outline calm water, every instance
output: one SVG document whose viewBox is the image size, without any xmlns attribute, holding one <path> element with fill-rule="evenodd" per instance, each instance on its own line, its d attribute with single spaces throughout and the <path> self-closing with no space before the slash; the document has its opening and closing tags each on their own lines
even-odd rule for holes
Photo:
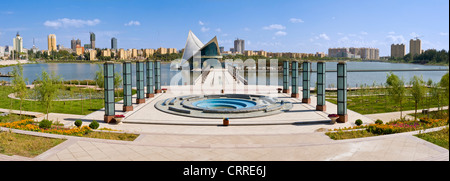
<svg viewBox="0 0 450 181">
<path fill-rule="evenodd" d="M 24 77 L 28 79 L 28 85 L 41 74 L 42 70 L 46 70 L 48 72 L 53 71 L 65 80 L 77 80 L 94 79 L 95 72 L 98 70 L 98 64 L 70 63 L 44 63 L 40 64 L 27 64 L 23 65 L 24 71 Z M 366 70 L 379 69 L 383 70 L 392 69 L 412 69 L 416 68 L 427 69 L 449 69 L 445 66 L 434 66 L 410 64 L 402 64 L 378 62 L 348 62 L 347 65 L 348 70 Z M 347 72 L 349 87 L 355 87 L 364 84 L 371 86 L 375 83 L 377 85 L 384 84 L 386 79 L 387 72 Z M 408 71 L 406 72 L 393 72 L 400 77 L 403 77 L 406 82 L 409 82 L 414 75 L 422 75 L 424 80 L 426 81 L 430 78 L 434 82 L 440 81 L 441 78 L 447 71 Z M 161 77 L 162 85 L 170 85 L 170 81 L 179 71 L 170 71 L 170 64 L 161 64 Z M 270 75 L 277 75 L 278 85 L 282 85 L 282 75 L 280 70 L 278 74 L 270 74 L 268 73 L 264 76 L 263 74 L 251 75 L 248 77 L 250 84 L 254 84 L 254 82 L 264 83 L 264 77 L 266 77 L 266 84 L 268 84 Z M 328 72 L 327 75 L 326 82 L 327 87 L 336 86 L 337 77 L 336 72 Z M 337 62 L 326 62 L 326 70 L 336 70 Z M 12 67 L 0 68 L 0 73 L 5 74 L 12 71 Z M 311 79 L 311 86 L 314 87 L 316 82 L 316 74 L 312 72 Z M 115 71 L 120 73 L 122 70 L 122 64 L 115 64 Z M 133 74 L 133 86 L 135 86 L 135 64 L 132 64 Z M 317 64 L 312 62 L 312 69 L 316 71 Z M 9 80 L 9 78 L 0 78 L 0 80 Z M 301 72 L 299 75 L 301 81 Z"/>
</svg>

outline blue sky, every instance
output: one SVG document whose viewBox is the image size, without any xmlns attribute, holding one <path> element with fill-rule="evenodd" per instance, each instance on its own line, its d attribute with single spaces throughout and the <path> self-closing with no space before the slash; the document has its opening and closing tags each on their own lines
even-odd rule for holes
<svg viewBox="0 0 450 181">
<path fill-rule="evenodd" d="M 96 34 L 96 46 L 100 48 L 110 48 L 110 37 L 117 37 L 119 48 L 148 48 L 169 47 L 180 49 L 184 47 L 189 30 L 193 31 L 204 44 L 216 35 L 220 45 L 227 50 L 233 46 L 234 39 L 238 38 L 246 40 L 246 50 L 262 50 L 276 52 L 301 52 L 306 53 L 327 52 L 328 48 L 339 47 L 372 47 L 380 49 L 380 56 L 390 55 L 390 44 L 395 43 L 405 43 L 409 53 L 409 40 L 416 36 L 421 37 L 423 49 L 449 49 L 449 0 L 382 0 L 372 1 L 350 0 L 327 0 L 310 1 L 288 0 L 283 1 L 257 0 L 192 0 L 180 1 L 94 0 L 59 0 L 31 1 L 23 0 L 21 1 L 4 1 L 0 7 L 0 46 L 11 45 L 17 30 L 24 39 L 24 48 L 32 48 L 33 37 L 39 49 L 47 49 L 47 34 L 56 34 L 58 44 L 69 47 L 71 38 L 79 38 L 83 44 L 88 43 L 90 30 Z"/>
</svg>

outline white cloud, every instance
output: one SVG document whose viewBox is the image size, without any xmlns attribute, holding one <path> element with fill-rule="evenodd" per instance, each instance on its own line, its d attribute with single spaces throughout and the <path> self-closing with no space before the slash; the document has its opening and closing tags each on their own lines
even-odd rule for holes
<svg viewBox="0 0 450 181">
<path fill-rule="evenodd" d="M 123 25 L 128 26 L 140 26 L 140 22 L 138 21 L 131 21 L 125 24 Z"/>
<path fill-rule="evenodd" d="M 244 31 L 250 31 L 250 30 L 247 26 L 246 28 L 245 26 Z"/>
<path fill-rule="evenodd" d="M 283 36 L 287 35 L 287 33 L 283 31 L 278 31 L 274 34 L 277 36 Z"/>
<path fill-rule="evenodd" d="M 390 32 L 387 33 L 391 35 L 395 34 L 395 32 L 393 31 Z"/>
<path fill-rule="evenodd" d="M 324 33 L 322 34 L 320 34 L 319 37 L 325 40 L 330 40 L 330 38 Z"/>
<path fill-rule="evenodd" d="M 222 31 L 221 28 L 217 28 L 215 31 L 220 33 Z"/>
<path fill-rule="evenodd" d="M 302 19 L 298 18 L 290 18 L 289 22 L 290 21 L 292 23 L 303 23 L 304 21 Z"/>
<path fill-rule="evenodd" d="M 63 18 L 64 19 L 60 19 L 52 21 L 48 20 L 44 22 L 44 26 L 45 26 L 57 29 L 62 27 L 66 28 L 69 27 L 73 27 L 78 28 L 86 26 L 94 26 L 100 23 L 100 21 L 99 19 L 89 20 L 73 19 Z"/>
<path fill-rule="evenodd" d="M 391 34 L 387 36 L 388 40 L 394 43 L 401 43 L 405 42 L 405 37 L 404 39 L 403 35 L 393 35 Z"/>
<path fill-rule="evenodd" d="M 203 25 L 205 24 L 201 21 L 197 22 L 200 24 L 198 25 Z"/>
<path fill-rule="evenodd" d="M 201 30 L 202 32 L 206 32 L 210 30 L 210 28 L 208 28 L 202 27 Z"/>
<path fill-rule="evenodd" d="M 444 36 L 449 36 L 449 33 L 440 32 L 439 35 Z"/>
<path fill-rule="evenodd" d="M 368 35 L 368 33 L 364 31 L 361 31 L 360 34 L 363 35 Z"/>
<path fill-rule="evenodd" d="M 264 27 L 263 28 L 263 29 L 268 30 L 272 30 L 276 29 L 277 30 L 281 30 L 286 29 L 286 27 L 282 25 L 278 24 L 272 24 L 272 25 Z"/>
</svg>

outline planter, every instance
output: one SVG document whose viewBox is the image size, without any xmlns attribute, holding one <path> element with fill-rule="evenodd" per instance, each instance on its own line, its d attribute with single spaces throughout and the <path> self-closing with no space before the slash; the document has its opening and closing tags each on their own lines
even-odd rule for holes
<svg viewBox="0 0 450 181">
<path fill-rule="evenodd" d="M 340 117 L 328 117 L 331 119 L 330 123 L 333 124 L 337 123 L 336 122 L 336 120 Z"/>
<path fill-rule="evenodd" d="M 277 88 L 278 93 L 281 93 L 282 89 L 283 88 Z"/>
<path fill-rule="evenodd" d="M 114 118 L 117 124 L 121 124 L 123 119 L 124 118 Z"/>
<path fill-rule="evenodd" d="M 168 88 L 163 88 L 162 91 L 162 93 L 166 93 L 167 89 Z"/>
</svg>

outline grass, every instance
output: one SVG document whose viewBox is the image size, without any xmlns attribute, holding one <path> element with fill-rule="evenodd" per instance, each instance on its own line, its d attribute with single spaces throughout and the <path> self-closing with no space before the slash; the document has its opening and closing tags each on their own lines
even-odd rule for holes
<svg viewBox="0 0 450 181">
<path fill-rule="evenodd" d="M 335 129 L 334 131 L 324 133 L 329 137 L 334 140 L 350 139 L 357 138 L 374 136 L 390 134 L 413 131 L 448 125 L 448 119 L 426 119 L 422 121 L 402 120 L 398 120 L 389 122 L 385 124 L 375 124 L 352 127 L 353 128 L 345 128 Z M 447 132 L 447 145 L 448 143 L 448 130 Z"/>
<path fill-rule="evenodd" d="M 48 112 L 56 113 L 73 114 L 82 115 L 86 115 L 98 110 L 104 107 L 104 99 L 88 99 L 84 100 L 62 101 L 54 101 L 52 107 Z M 0 86 L 0 108 L 18 110 L 20 109 L 20 100 L 12 99 L 7 96 L 13 92 L 12 88 L 8 86 Z M 22 111 L 28 111 L 46 113 L 45 106 L 38 101 L 28 101 L 24 100 L 22 104 Z M 116 101 L 120 101 L 122 99 L 116 98 Z"/>
<path fill-rule="evenodd" d="M 398 104 L 393 101 L 390 96 L 386 95 L 386 89 L 366 89 L 364 90 L 358 90 L 348 91 L 347 100 L 347 108 L 361 114 L 370 114 L 390 112 L 395 112 L 400 111 Z M 405 99 L 402 104 L 402 110 L 415 110 L 415 104 L 412 96 L 408 95 Z M 421 112 L 422 109 L 427 109 L 426 104 L 429 104 L 429 107 L 437 107 L 439 106 L 436 101 L 432 101 L 431 98 L 425 98 L 423 103 L 419 103 L 418 108 L 418 112 Z M 327 97 L 326 101 L 337 104 L 337 99 L 336 92 L 327 92 L 326 98 Z"/>
<path fill-rule="evenodd" d="M 379 135 L 366 131 L 368 130 L 360 130 L 356 131 L 344 131 L 330 132 L 324 133 L 332 139 L 335 140 L 349 139 L 366 137 L 377 136 Z"/>
<path fill-rule="evenodd" d="M 443 129 L 438 131 L 426 133 L 415 135 L 416 136 L 419 138 L 423 139 L 439 146 L 449 149 L 449 127 L 447 127 Z"/>
<path fill-rule="evenodd" d="M 0 133 L 0 153 L 7 155 L 18 155 L 26 157 L 34 157 L 59 144 L 65 141 L 65 139 L 59 139 L 40 137 L 28 135 L 20 134 L 5 131 Z"/>
<path fill-rule="evenodd" d="M 103 139 L 117 140 L 128 141 L 132 141 L 136 139 L 139 135 L 138 134 L 124 133 L 118 133 L 106 132 L 102 132 L 92 131 L 82 137 L 96 138 Z"/>
</svg>

